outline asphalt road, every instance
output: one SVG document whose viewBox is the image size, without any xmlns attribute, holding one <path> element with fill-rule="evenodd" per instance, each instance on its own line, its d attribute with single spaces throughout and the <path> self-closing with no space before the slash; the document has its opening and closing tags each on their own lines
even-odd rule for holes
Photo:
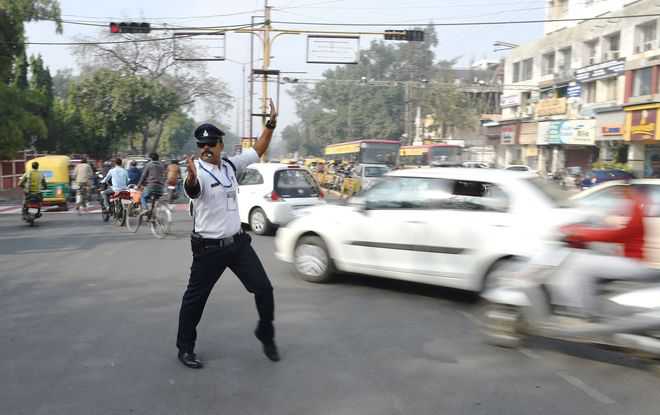
<svg viewBox="0 0 660 415">
<path fill-rule="evenodd" d="M 639 362 L 615 353 L 535 339 L 522 350 L 496 349 L 483 344 L 474 323 L 475 306 L 472 295 L 447 289 L 349 275 L 330 285 L 316 285 L 297 280 L 288 266 L 274 259 L 272 237 L 254 237 L 254 244 L 272 278 L 277 302 L 277 336 L 283 360 L 276 364 L 266 359 L 252 333 L 256 319 L 255 303 L 231 272 L 227 271 L 213 291 L 200 326 L 197 352 L 207 365 L 201 372 L 184 368 L 176 359 L 175 339 L 179 301 L 186 285 L 191 258 L 187 233 L 192 223 L 182 214 L 177 214 L 174 237 L 156 241 L 146 229 L 135 235 L 101 223 L 99 214 L 79 217 L 71 213 L 46 214 L 34 229 L 26 227 L 14 213 L 0 216 L 0 415 L 181 414 L 320 414 L 347 415 L 428 414 L 549 415 L 658 414 L 660 378 L 642 367 Z"/>
</svg>

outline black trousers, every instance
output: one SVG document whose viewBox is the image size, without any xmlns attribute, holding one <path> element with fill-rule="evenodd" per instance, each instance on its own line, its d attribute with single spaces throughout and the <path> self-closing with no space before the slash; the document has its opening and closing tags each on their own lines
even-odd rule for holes
<svg viewBox="0 0 660 415">
<path fill-rule="evenodd" d="M 179 325 L 177 339 L 177 346 L 181 352 L 193 352 L 197 335 L 196 328 L 201 318 L 205 305 L 213 287 L 228 266 L 236 274 L 247 290 L 254 295 L 259 318 L 256 335 L 261 341 L 266 343 L 274 341 L 274 305 L 273 288 L 257 255 L 250 243 L 252 238 L 247 234 L 241 234 L 235 237 L 236 242 L 226 248 L 206 248 L 203 253 L 193 254 L 193 261 L 188 285 L 183 297 L 179 317 Z"/>
</svg>

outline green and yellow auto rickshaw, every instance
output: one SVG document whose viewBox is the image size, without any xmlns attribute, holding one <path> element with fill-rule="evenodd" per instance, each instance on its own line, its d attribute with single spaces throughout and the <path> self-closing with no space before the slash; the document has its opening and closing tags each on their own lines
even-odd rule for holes
<svg viewBox="0 0 660 415">
<path fill-rule="evenodd" d="M 61 155 L 50 155 L 32 159 L 26 162 L 25 168 L 26 172 L 32 170 L 32 162 L 39 162 L 39 171 L 44 175 L 47 185 L 47 189 L 42 191 L 43 199 L 43 205 L 50 206 L 58 206 L 67 211 L 67 201 L 70 195 L 70 157 Z"/>
</svg>

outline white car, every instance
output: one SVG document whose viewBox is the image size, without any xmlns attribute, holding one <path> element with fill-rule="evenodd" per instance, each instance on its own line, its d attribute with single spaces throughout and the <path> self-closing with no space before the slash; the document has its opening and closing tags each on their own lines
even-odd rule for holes
<svg viewBox="0 0 660 415">
<path fill-rule="evenodd" d="M 381 179 L 386 173 L 390 171 L 390 168 L 385 165 L 380 164 L 360 164 L 355 168 L 353 177 L 359 179 L 361 184 L 361 189 L 367 189 L 371 187 Z"/>
<path fill-rule="evenodd" d="M 470 168 L 490 168 L 490 167 L 487 163 L 474 161 L 467 161 L 462 163 L 463 167 Z"/>
<path fill-rule="evenodd" d="M 533 172 L 535 173 L 536 171 L 530 167 L 526 165 L 510 165 L 505 168 L 505 170 L 511 171 L 528 172 Z"/>
<path fill-rule="evenodd" d="M 295 217 L 298 210 L 324 203 L 323 194 L 311 173 L 297 165 L 274 163 L 256 163 L 247 167 L 238 177 L 239 190 L 238 194 L 239 214 L 242 222 L 249 224 L 254 232 L 261 235 L 270 234 L 274 231 L 275 227 L 285 225 Z"/>
<path fill-rule="evenodd" d="M 554 235 L 558 226 L 582 220 L 580 212 L 562 207 L 558 190 L 534 174 L 488 169 L 431 168 L 400 170 L 388 173 L 383 180 L 360 196 L 350 199 L 346 205 L 326 205 L 304 210 L 301 216 L 279 231 L 276 238 L 276 254 L 279 259 L 293 264 L 296 271 L 303 279 L 314 282 L 327 282 L 335 270 L 413 281 L 477 291 L 484 289 L 489 274 L 508 260 L 533 255 L 541 246 L 544 239 Z"/>
<path fill-rule="evenodd" d="M 628 219 L 619 215 L 621 211 L 626 211 L 625 200 L 621 189 L 629 184 L 619 179 L 605 182 L 574 195 L 571 200 L 577 207 L 595 215 L 609 216 L 614 219 L 615 224 L 620 225 Z M 628 183 L 644 196 L 646 204 L 645 231 L 645 254 L 647 262 L 655 268 L 660 268 L 660 179 L 633 179 Z"/>
</svg>

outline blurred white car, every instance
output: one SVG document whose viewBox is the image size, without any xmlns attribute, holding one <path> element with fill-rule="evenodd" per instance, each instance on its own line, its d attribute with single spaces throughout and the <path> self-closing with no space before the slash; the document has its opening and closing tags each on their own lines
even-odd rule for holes
<svg viewBox="0 0 660 415">
<path fill-rule="evenodd" d="M 533 172 L 535 173 L 537 171 L 526 165 L 510 165 L 505 168 L 505 170 L 511 171 L 526 172 Z"/>
<path fill-rule="evenodd" d="M 534 254 L 546 238 L 554 235 L 558 226 L 579 221 L 582 217 L 580 212 L 562 207 L 563 194 L 551 184 L 532 174 L 489 169 L 431 168 L 393 171 L 361 196 L 350 199 L 347 205 L 325 205 L 303 210 L 303 215 L 279 230 L 276 239 L 276 254 L 279 259 L 293 264 L 296 271 L 305 280 L 316 282 L 329 282 L 334 271 L 352 272 L 478 291 L 485 287 L 490 273 L 509 260 Z"/>
<path fill-rule="evenodd" d="M 359 179 L 361 185 L 361 189 L 365 190 L 368 189 L 378 182 L 386 173 L 390 171 L 390 168 L 385 165 L 373 164 L 360 164 L 355 168 L 353 177 Z"/>
<path fill-rule="evenodd" d="M 622 224 L 627 218 L 620 216 L 622 212 L 626 212 L 625 199 L 622 194 L 622 188 L 629 185 L 624 181 L 618 180 L 605 182 L 590 188 L 573 196 L 571 200 L 577 207 L 595 215 L 608 216 L 613 217 L 615 224 Z M 647 261 L 653 267 L 660 268 L 660 179 L 633 179 L 629 183 L 644 196 L 646 201 L 645 236 L 645 253 Z"/>
<path fill-rule="evenodd" d="M 277 226 L 285 225 L 295 217 L 298 210 L 324 203 L 323 194 L 318 184 L 309 171 L 295 164 L 265 163 L 257 163 L 249 166 L 238 176 L 239 190 L 238 196 L 239 214 L 242 222 L 248 224 L 255 233 L 262 235 L 271 234 Z"/>
<path fill-rule="evenodd" d="M 470 168 L 490 168 L 490 167 L 487 163 L 475 161 L 467 161 L 462 163 L 463 167 Z"/>
</svg>

